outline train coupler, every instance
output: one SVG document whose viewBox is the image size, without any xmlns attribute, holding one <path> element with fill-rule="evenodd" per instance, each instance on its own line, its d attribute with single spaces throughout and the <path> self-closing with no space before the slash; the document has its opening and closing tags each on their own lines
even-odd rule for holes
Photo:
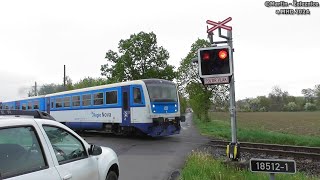
<svg viewBox="0 0 320 180">
<path fill-rule="evenodd" d="M 226 151 L 227 157 L 233 161 L 238 161 L 240 157 L 240 143 L 236 142 L 237 143 L 232 142 L 228 144 L 227 147 Z"/>
</svg>

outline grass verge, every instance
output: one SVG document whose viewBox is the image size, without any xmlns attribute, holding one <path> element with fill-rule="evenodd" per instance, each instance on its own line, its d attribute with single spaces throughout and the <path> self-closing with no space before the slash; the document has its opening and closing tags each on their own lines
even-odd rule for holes
<svg viewBox="0 0 320 180">
<path fill-rule="evenodd" d="M 320 137 L 311 136 L 297 135 L 282 133 L 256 129 L 238 128 L 237 136 L 239 141 L 258 142 L 262 143 L 281 144 L 293 145 L 302 146 L 307 146 L 320 147 Z M 203 135 L 210 136 L 216 138 L 224 139 L 229 140 L 231 139 L 231 132 L 230 123 L 226 121 L 213 120 L 209 122 L 204 122 L 194 117 L 194 122 L 195 124 Z"/>
<path fill-rule="evenodd" d="M 247 170 L 242 170 L 232 167 L 227 166 L 219 160 L 213 159 L 211 155 L 205 153 L 199 152 L 192 152 L 190 156 L 187 158 L 185 166 L 181 173 L 180 180 L 268 180 L 270 175 L 263 173 L 253 173 Z M 276 174 L 276 179 L 279 180 L 316 180 L 316 177 L 310 177 L 298 172 L 294 175 L 288 174 Z"/>
</svg>

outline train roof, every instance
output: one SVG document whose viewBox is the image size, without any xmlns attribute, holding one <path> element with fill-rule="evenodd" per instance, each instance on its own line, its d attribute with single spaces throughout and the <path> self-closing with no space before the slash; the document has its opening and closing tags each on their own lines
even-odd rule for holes
<svg viewBox="0 0 320 180">
<path fill-rule="evenodd" d="M 96 90 L 100 89 L 116 87 L 134 84 L 142 84 L 155 83 L 159 83 L 159 82 L 167 84 L 175 84 L 174 82 L 167 80 L 161 79 L 151 78 L 149 79 L 145 79 L 128 81 L 115 83 L 97 86 L 90 87 L 72 90 L 54 93 L 45 95 L 29 97 L 25 98 L 19 98 L 9 101 L 3 101 L 2 103 L 18 101 L 23 100 L 37 99 L 38 98 L 48 97 L 62 95 L 72 93 L 76 93 L 86 91 Z"/>
<path fill-rule="evenodd" d="M 90 87 L 78 89 L 66 91 L 54 93 L 52 94 L 47 94 L 46 97 L 48 97 L 60 95 L 72 93 L 74 93 L 86 91 L 96 90 L 100 89 L 116 87 L 128 85 L 133 84 L 141 84 L 144 82 L 141 80 L 133 80 L 135 81 L 130 81 L 114 83 L 110 84 L 103 85 Z"/>
<path fill-rule="evenodd" d="M 97 90 L 107 88 L 109 88 L 123 86 L 135 84 L 140 84 L 153 83 L 157 83 L 162 82 L 168 84 L 176 84 L 172 82 L 167 80 L 161 79 L 140 79 L 142 80 L 137 80 L 121 82 L 109 84 L 97 86 L 90 87 L 78 89 L 66 91 L 50 94 L 46 95 L 46 97 L 48 97 L 60 95 L 72 93 L 76 93 L 86 91 Z"/>
<path fill-rule="evenodd" d="M 9 100 L 3 101 L 1 101 L 1 103 L 5 103 L 17 101 L 26 100 L 37 99 L 45 97 L 45 95 L 38 95 L 40 96 L 27 97 L 17 98 Z"/>
</svg>

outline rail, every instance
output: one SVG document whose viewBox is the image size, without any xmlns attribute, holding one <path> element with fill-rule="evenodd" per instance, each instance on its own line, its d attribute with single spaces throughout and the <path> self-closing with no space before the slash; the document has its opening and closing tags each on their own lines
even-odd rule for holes
<svg viewBox="0 0 320 180">
<path fill-rule="evenodd" d="M 240 151 L 254 152 L 258 152 L 271 154 L 276 155 L 281 155 L 297 157 L 303 158 L 320 159 L 320 148 L 315 147 L 299 146 L 282 145 L 276 144 L 253 143 L 248 142 L 240 142 Z M 230 143 L 228 141 L 220 140 L 211 140 L 209 143 L 210 146 L 224 148 Z"/>
</svg>

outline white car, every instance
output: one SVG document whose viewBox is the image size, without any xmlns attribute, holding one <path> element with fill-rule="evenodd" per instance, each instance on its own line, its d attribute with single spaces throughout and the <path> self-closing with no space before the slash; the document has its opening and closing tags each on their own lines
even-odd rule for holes
<svg viewBox="0 0 320 180">
<path fill-rule="evenodd" d="M 0 180 L 4 179 L 9 180 L 117 180 L 119 176 L 119 164 L 117 155 L 112 149 L 89 144 L 76 133 L 64 125 L 60 123 L 50 119 L 50 115 L 37 111 L 29 111 L 29 112 L 17 110 L 0 110 Z M 34 116 L 30 116 L 33 112 Z"/>
</svg>

